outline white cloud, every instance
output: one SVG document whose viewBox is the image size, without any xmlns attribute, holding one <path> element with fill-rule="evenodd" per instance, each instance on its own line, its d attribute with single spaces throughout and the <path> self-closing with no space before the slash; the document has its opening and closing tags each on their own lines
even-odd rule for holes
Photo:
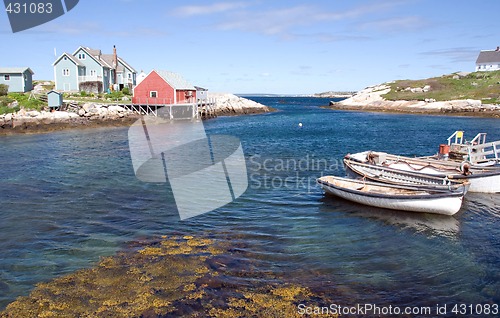
<svg viewBox="0 0 500 318">
<path fill-rule="evenodd" d="M 396 31 L 413 29 L 416 30 L 421 30 L 422 28 L 430 26 L 429 22 L 422 18 L 417 16 L 409 16 L 407 17 L 402 17 L 383 19 L 364 23 L 360 25 L 360 29 L 370 29 L 368 30 L 377 29 L 383 31 Z"/>
<path fill-rule="evenodd" d="M 205 5 L 193 5 L 183 6 L 178 8 L 173 11 L 173 15 L 184 17 L 187 17 L 201 15 L 207 15 L 217 13 L 221 13 L 238 9 L 246 8 L 249 4 L 244 2 L 218 2 L 213 4 Z"/>
<path fill-rule="evenodd" d="M 429 56 L 439 56 L 444 57 L 455 63 L 458 62 L 469 62 L 474 63 L 478 55 L 480 50 L 476 48 L 470 47 L 454 47 L 456 48 L 451 48 L 429 51 L 425 52 L 421 52 L 420 55 Z"/>
<path fill-rule="evenodd" d="M 215 27 L 221 30 L 237 30 L 267 35 L 279 36 L 284 39 L 292 39 L 302 36 L 297 34 L 299 28 L 301 32 L 305 27 L 314 26 L 323 23 L 325 29 L 331 29 L 336 27 L 335 22 L 353 20 L 356 25 L 360 24 L 359 20 L 368 16 L 369 17 L 379 13 L 385 13 L 396 7 L 407 3 L 407 1 L 383 1 L 375 4 L 361 5 L 346 9 L 338 9 L 334 7 L 327 8 L 311 5 L 300 5 L 288 7 L 276 8 L 253 7 L 244 9 L 240 8 L 232 10 L 229 14 L 225 15 L 218 21 L 214 22 Z M 380 28 L 384 28 L 397 27 L 397 25 L 404 25 L 408 26 L 417 24 L 421 26 L 424 22 L 417 17 L 404 17 L 399 19 L 375 21 L 374 25 Z M 366 40 L 367 36 L 361 36 L 353 35 L 346 37 L 341 35 L 337 36 L 327 35 L 329 33 L 325 31 L 322 41 L 334 41 L 354 39 L 357 38 Z"/>
</svg>

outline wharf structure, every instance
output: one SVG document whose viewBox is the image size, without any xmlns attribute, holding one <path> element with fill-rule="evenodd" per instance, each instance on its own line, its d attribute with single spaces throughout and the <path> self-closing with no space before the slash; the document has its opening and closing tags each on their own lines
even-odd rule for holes
<svg viewBox="0 0 500 318">
<path fill-rule="evenodd" d="M 206 89 L 193 86 L 180 75 L 172 72 L 160 70 L 152 70 L 134 89 L 131 105 L 122 105 L 132 111 L 140 114 L 169 117 L 173 119 L 198 118 L 206 118 L 215 117 L 215 100 L 208 99 L 206 93 Z"/>
</svg>

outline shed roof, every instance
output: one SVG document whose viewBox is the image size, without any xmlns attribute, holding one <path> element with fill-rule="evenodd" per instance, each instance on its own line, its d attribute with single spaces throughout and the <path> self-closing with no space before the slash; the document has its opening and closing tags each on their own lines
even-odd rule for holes
<svg viewBox="0 0 500 318">
<path fill-rule="evenodd" d="M 24 73 L 27 69 L 31 74 L 35 74 L 34 73 L 29 67 L 0 67 L 0 73 L 8 73 L 13 74 Z"/>
<path fill-rule="evenodd" d="M 179 74 L 168 71 L 160 70 L 154 70 L 157 74 L 165 80 L 169 85 L 175 89 L 194 90 L 196 90 L 195 87 L 186 80 L 180 75 Z"/>
<path fill-rule="evenodd" d="M 476 64 L 493 63 L 500 63 L 500 51 L 492 50 L 488 50 L 490 51 L 481 51 L 476 61 Z"/>
</svg>

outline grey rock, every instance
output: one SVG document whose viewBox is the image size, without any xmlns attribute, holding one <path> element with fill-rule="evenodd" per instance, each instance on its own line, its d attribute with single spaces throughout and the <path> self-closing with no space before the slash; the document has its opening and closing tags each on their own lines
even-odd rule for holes
<svg viewBox="0 0 500 318">
<path fill-rule="evenodd" d="M 82 108 L 86 111 L 84 112 L 89 112 L 91 109 L 95 109 L 96 107 L 96 105 L 91 103 L 87 103 L 83 105 Z"/>
</svg>

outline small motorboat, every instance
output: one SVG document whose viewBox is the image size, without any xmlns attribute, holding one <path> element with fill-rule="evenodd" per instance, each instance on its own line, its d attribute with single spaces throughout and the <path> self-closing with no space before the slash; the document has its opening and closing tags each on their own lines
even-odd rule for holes
<svg viewBox="0 0 500 318">
<path fill-rule="evenodd" d="M 456 213 L 460 210 L 465 192 L 464 189 L 459 190 L 457 189 L 446 190 L 442 189 L 426 189 L 404 185 L 385 184 L 381 183 L 362 180 L 358 180 L 332 176 L 325 176 L 317 179 L 317 181 L 326 193 L 351 201 L 365 205 L 396 210 L 427 213 L 432 213 L 446 215 L 452 215 Z"/>
</svg>

